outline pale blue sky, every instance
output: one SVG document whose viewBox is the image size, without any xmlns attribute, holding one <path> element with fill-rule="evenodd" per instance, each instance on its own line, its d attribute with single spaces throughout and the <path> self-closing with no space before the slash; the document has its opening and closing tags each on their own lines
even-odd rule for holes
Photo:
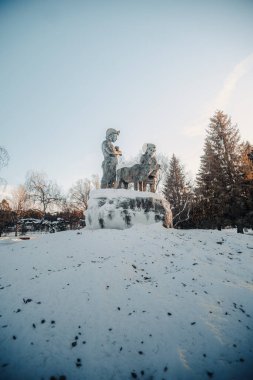
<svg viewBox="0 0 253 380">
<path fill-rule="evenodd" d="M 137 154 L 145 142 L 157 143 L 157 151 L 171 156 L 173 152 L 181 158 L 187 170 L 195 173 L 198 167 L 208 120 L 217 108 L 221 108 L 232 117 L 232 121 L 238 124 L 243 139 L 253 140 L 253 0 L 206 0 L 198 1 L 184 0 L 178 1 L 162 0 L 88 1 L 62 0 L 0 1 L 0 144 L 6 147 L 11 157 L 8 167 L 3 169 L 1 175 L 6 178 L 10 186 L 24 182 L 27 170 L 45 171 L 51 179 L 55 179 L 64 189 L 68 189 L 77 179 L 90 176 L 94 173 L 101 175 L 101 143 L 109 126 L 122 130 L 117 143 L 127 157 Z"/>
</svg>

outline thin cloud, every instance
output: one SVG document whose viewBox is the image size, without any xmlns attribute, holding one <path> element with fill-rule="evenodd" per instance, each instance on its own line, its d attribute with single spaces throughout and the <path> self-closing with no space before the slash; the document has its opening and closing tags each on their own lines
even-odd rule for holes
<svg viewBox="0 0 253 380">
<path fill-rule="evenodd" d="M 226 80 L 222 89 L 218 95 L 215 102 L 214 103 L 216 104 L 216 108 L 225 108 L 228 104 L 239 80 L 253 68 L 253 53 L 243 60 L 238 64 L 236 65 Z"/>
<path fill-rule="evenodd" d="M 189 127 L 185 128 L 183 132 L 185 135 L 192 136 L 198 136 L 204 134 L 204 127 L 207 123 L 214 110 L 219 109 L 223 109 L 227 107 L 238 83 L 244 75 L 245 76 L 253 67 L 253 53 L 247 57 L 236 65 L 232 71 L 229 74 L 222 88 L 214 100 L 207 108 L 203 113 L 200 118 L 196 121 Z"/>
</svg>

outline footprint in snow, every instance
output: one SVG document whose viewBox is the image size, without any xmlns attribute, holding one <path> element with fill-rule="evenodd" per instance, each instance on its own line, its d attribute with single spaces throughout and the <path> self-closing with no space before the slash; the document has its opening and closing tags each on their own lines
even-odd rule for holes
<svg viewBox="0 0 253 380">
<path fill-rule="evenodd" d="M 23 302 L 26 304 L 32 302 L 32 299 L 28 298 L 27 299 L 23 298 Z"/>
<path fill-rule="evenodd" d="M 77 368 L 80 368 L 82 365 L 81 359 L 79 358 L 77 358 L 76 363 L 75 363 Z"/>
</svg>

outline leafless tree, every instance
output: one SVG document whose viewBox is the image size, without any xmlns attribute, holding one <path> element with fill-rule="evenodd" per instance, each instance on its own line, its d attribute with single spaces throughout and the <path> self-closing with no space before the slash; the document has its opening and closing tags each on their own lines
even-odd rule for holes
<svg viewBox="0 0 253 380">
<path fill-rule="evenodd" d="M 69 193 L 69 198 L 70 202 L 74 207 L 79 209 L 86 210 L 89 197 L 89 194 L 92 188 L 92 184 L 90 180 L 86 178 L 84 179 L 80 179 L 76 181 L 74 185 L 70 188 Z"/>
<path fill-rule="evenodd" d="M 56 183 L 48 179 L 46 174 L 41 172 L 31 171 L 33 172 L 28 173 L 25 186 L 28 194 L 29 199 L 33 201 L 35 205 L 42 208 L 44 215 L 48 209 L 54 206 L 58 206 L 61 202 L 63 198 L 59 187 Z"/>
<path fill-rule="evenodd" d="M 168 156 L 162 153 L 158 153 L 157 155 L 157 159 L 159 166 L 160 164 L 160 169 L 158 173 L 156 188 L 159 193 L 162 193 L 164 185 L 165 185 L 166 178 L 169 166 L 169 160 Z"/>
<path fill-rule="evenodd" d="M 93 174 L 91 177 L 91 183 L 93 188 L 95 189 L 99 189 L 100 187 L 100 179 L 98 174 Z"/>
<path fill-rule="evenodd" d="M 2 146 L 0 146 L 0 169 L 1 169 L 6 166 L 8 165 L 9 159 L 9 155 L 7 149 Z"/>
<path fill-rule="evenodd" d="M 19 215 L 21 215 L 23 211 L 27 210 L 29 207 L 29 198 L 26 187 L 24 185 L 20 185 L 18 186 L 12 190 L 12 194 L 11 205 L 13 210 Z"/>
<path fill-rule="evenodd" d="M 9 155 L 7 149 L 2 146 L 0 146 L 0 170 L 4 167 L 8 165 L 9 159 Z M 6 182 L 4 178 L 0 177 L 0 185 L 6 186 Z"/>
<path fill-rule="evenodd" d="M 86 178 L 77 180 L 71 188 L 70 187 L 69 193 L 68 200 L 69 198 L 68 204 L 77 209 L 80 209 L 84 211 L 87 209 L 87 205 L 89 197 L 90 191 L 94 189 L 98 189 L 100 187 L 100 183 L 99 176 L 97 175 L 92 175 L 91 180 L 90 180 Z"/>
<path fill-rule="evenodd" d="M 15 232 L 16 237 L 18 234 L 18 230 L 19 226 L 18 221 L 19 223 L 19 219 L 23 217 L 24 213 L 29 207 L 29 200 L 27 191 L 24 185 L 20 185 L 18 186 L 12 190 L 11 195 L 12 195 L 11 200 L 11 206 L 13 211 L 13 216 L 16 228 Z"/>
</svg>

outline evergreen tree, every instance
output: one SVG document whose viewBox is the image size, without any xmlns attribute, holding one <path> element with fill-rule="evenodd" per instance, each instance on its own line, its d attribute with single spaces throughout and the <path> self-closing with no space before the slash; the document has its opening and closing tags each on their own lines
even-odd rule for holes
<svg viewBox="0 0 253 380">
<path fill-rule="evenodd" d="M 242 168 L 244 179 L 247 181 L 253 181 L 253 161 L 252 157 L 253 153 L 253 147 L 247 140 L 246 142 L 242 144 Z"/>
<path fill-rule="evenodd" d="M 11 209 L 7 200 L 5 199 L 3 199 L 0 203 L 0 236 L 1 238 L 2 234 L 10 224 L 12 220 L 12 214 Z"/>
<path fill-rule="evenodd" d="M 241 158 L 242 146 L 240 139 L 239 131 L 237 125 L 232 125 L 231 120 L 228 116 L 221 111 L 217 111 L 210 120 L 204 147 L 204 153 L 202 157 L 199 171 L 197 177 L 197 185 L 196 192 L 199 198 L 199 208 L 202 215 L 204 227 L 212 228 L 216 227 L 220 228 L 227 225 L 237 225 L 241 230 L 241 224 L 242 212 L 241 208 L 242 194 L 242 163 Z"/>
<path fill-rule="evenodd" d="M 189 181 L 187 181 L 183 166 L 180 162 L 178 158 L 173 154 L 170 160 L 167 174 L 163 191 L 164 196 L 170 203 L 173 215 L 173 223 L 174 227 L 179 227 L 177 226 L 185 227 L 185 222 L 189 219 L 189 215 L 192 197 L 192 193 L 191 188 Z"/>
<path fill-rule="evenodd" d="M 244 215 L 243 221 L 245 226 L 253 228 L 253 161 L 252 157 L 253 149 L 252 145 L 248 142 L 243 144 L 242 157 L 242 162 L 243 184 L 243 192 L 242 190 L 243 197 L 243 201 L 242 203 Z"/>
</svg>

